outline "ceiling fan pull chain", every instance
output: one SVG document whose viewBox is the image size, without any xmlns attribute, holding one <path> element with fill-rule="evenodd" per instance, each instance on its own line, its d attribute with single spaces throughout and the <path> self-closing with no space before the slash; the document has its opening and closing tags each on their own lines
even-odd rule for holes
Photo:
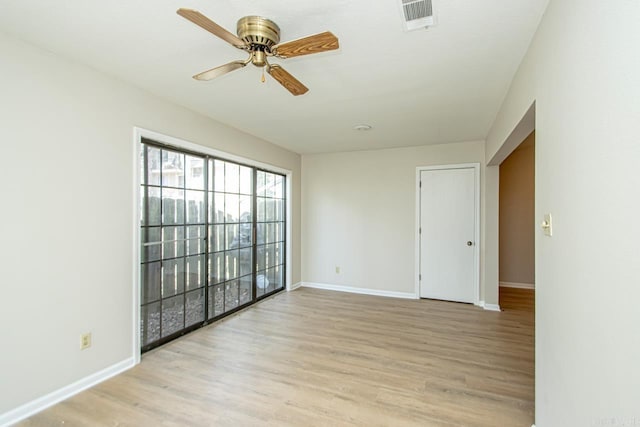
<svg viewBox="0 0 640 427">
<path fill-rule="evenodd" d="M 265 81 L 265 75 L 264 73 L 265 67 L 262 67 L 262 71 L 261 82 L 264 83 L 265 83 L 266 79 Z"/>
</svg>

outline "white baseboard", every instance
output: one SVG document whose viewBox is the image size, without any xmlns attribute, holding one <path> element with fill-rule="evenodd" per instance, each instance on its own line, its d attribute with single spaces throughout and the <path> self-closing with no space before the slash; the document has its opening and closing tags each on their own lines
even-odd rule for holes
<svg viewBox="0 0 640 427">
<path fill-rule="evenodd" d="M 287 290 L 288 291 L 292 291 L 297 289 L 301 287 L 302 286 L 302 282 L 298 282 L 290 286 Z"/>
<path fill-rule="evenodd" d="M 135 358 L 131 357 L 68 385 L 41 397 L 31 401 L 5 413 L 0 415 L 0 426 L 4 427 L 18 422 L 74 395 L 131 368 L 135 365 Z"/>
<path fill-rule="evenodd" d="M 499 305 L 497 304 L 489 304 L 484 302 L 486 301 L 479 301 L 476 305 L 483 308 L 484 310 L 491 311 L 495 311 L 500 312 L 501 310 Z"/>
<path fill-rule="evenodd" d="M 486 302 L 483 308 L 486 310 L 491 311 L 495 311 L 500 312 L 501 310 L 500 306 L 497 304 L 486 304 Z"/>
<path fill-rule="evenodd" d="M 410 293 L 391 291 L 363 288 L 340 285 L 318 283 L 306 282 L 301 282 L 301 286 L 304 287 L 328 290 L 343 292 L 362 294 L 407 299 L 418 299 L 417 295 Z"/>
<path fill-rule="evenodd" d="M 510 288 L 527 289 L 535 289 L 535 284 L 533 283 L 527 283 L 507 282 L 499 282 L 499 286 L 502 287 Z"/>
</svg>

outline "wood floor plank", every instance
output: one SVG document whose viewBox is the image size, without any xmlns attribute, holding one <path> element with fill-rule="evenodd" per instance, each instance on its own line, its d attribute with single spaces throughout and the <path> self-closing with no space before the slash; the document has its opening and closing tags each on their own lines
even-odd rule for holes
<svg viewBox="0 0 640 427">
<path fill-rule="evenodd" d="M 141 364 L 124 373 L 60 403 L 22 422 L 21 426 L 317 426 L 529 426 L 533 423 L 534 398 L 534 295 L 532 290 L 501 288 L 501 313 L 485 311 L 471 305 L 429 300 L 405 300 L 334 292 L 307 288 L 277 295 L 220 322 L 201 329 L 144 355 Z"/>
</svg>

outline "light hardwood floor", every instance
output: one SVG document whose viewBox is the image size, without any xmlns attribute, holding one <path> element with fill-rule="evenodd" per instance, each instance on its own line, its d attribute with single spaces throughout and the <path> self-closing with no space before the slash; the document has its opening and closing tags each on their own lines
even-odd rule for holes
<svg viewBox="0 0 640 427">
<path fill-rule="evenodd" d="M 25 420 L 20 426 L 343 426 L 529 426 L 533 423 L 534 395 L 534 328 L 533 291 L 502 289 L 501 294 L 502 313 L 489 312 L 470 305 L 430 300 L 404 300 L 310 289 L 302 289 L 278 295 L 219 323 L 206 327 L 144 355 L 141 364 L 124 373 Z"/>
</svg>

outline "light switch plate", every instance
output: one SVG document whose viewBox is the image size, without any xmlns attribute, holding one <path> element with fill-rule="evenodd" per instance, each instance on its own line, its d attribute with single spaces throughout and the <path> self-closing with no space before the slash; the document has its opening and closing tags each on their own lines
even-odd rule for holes
<svg viewBox="0 0 640 427">
<path fill-rule="evenodd" d="M 549 213 L 544 215 L 544 219 L 541 225 L 545 235 L 548 236 L 552 236 L 552 215 Z"/>
</svg>

